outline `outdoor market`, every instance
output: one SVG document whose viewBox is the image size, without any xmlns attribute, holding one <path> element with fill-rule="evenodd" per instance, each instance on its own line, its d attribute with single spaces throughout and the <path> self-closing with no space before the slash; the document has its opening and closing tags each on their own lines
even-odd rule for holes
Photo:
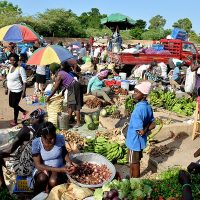
<svg viewBox="0 0 200 200">
<path fill-rule="evenodd" d="M 200 55 L 197 45 L 190 41 L 188 32 L 179 28 L 174 28 L 166 38 L 148 41 L 140 40 L 128 44 L 121 36 L 121 31 L 133 28 L 136 21 L 125 15 L 119 13 L 115 13 L 101 19 L 101 25 L 111 30 L 111 35 L 105 35 L 101 37 L 77 38 L 67 43 L 61 39 L 57 42 L 43 37 L 29 26 L 23 23 L 8 24 L 0 29 L 0 92 L 2 97 L 0 113 L 0 199 L 13 200 L 17 199 L 48 200 L 191 200 L 200 200 L 200 165 L 199 161 L 200 151 L 199 143 L 200 121 Z"/>
</svg>

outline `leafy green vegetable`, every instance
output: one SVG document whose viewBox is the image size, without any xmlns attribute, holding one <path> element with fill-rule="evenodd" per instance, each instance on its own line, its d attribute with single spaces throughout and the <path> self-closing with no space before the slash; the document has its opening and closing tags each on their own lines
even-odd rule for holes
<svg viewBox="0 0 200 200">
<path fill-rule="evenodd" d="M 103 189 L 99 188 L 95 190 L 94 195 L 95 200 L 102 200 L 103 194 Z"/>
<path fill-rule="evenodd" d="M 110 189 L 110 183 L 108 182 L 104 184 L 102 188 L 103 192 L 110 191 L 111 187 Z"/>
<path fill-rule="evenodd" d="M 132 190 L 131 195 L 133 200 L 143 199 L 147 196 L 145 194 L 142 190 L 138 189 L 137 189 L 133 191 Z"/>
<path fill-rule="evenodd" d="M 128 114 L 131 114 L 133 111 L 135 107 L 136 102 L 135 99 L 131 98 L 133 97 L 128 97 L 125 102 L 125 109 L 127 110 Z"/>
</svg>

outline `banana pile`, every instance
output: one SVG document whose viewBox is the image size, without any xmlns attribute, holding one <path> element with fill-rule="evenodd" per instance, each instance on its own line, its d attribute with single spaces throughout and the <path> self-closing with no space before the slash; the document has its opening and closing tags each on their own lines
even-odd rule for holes
<svg viewBox="0 0 200 200">
<path fill-rule="evenodd" d="M 114 163 L 122 164 L 126 164 L 127 162 L 127 158 L 126 160 L 127 155 L 127 151 L 128 151 L 125 145 L 118 144 L 117 142 L 112 142 L 103 137 L 97 137 L 94 139 L 87 139 L 85 149 L 84 147 L 84 152 L 94 152 L 104 156 L 110 161 Z"/>
<path fill-rule="evenodd" d="M 117 160 L 117 164 L 126 164 L 127 163 L 127 159 L 128 149 L 127 148 L 123 150 L 125 151 L 125 152 L 123 157 Z"/>
</svg>

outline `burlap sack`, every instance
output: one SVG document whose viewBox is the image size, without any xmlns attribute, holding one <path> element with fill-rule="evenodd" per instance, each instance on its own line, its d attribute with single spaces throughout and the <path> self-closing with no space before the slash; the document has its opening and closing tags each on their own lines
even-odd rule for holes
<svg viewBox="0 0 200 200">
<path fill-rule="evenodd" d="M 62 197 L 61 195 L 61 200 L 82 200 L 93 195 L 93 193 L 90 189 L 86 188 L 83 188 L 76 185 L 72 183 L 71 183 L 67 189 L 67 191 L 63 193 Z"/>
<path fill-rule="evenodd" d="M 68 185 L 69 184 L 62 184 L 60 185 L 59 185 L 53 188 L 49 194 L 48 198 L 45 200 L 60 200 L 62 195 L 63 195 L 64 192 L 66 192 Z"/>
<path fill-rule="evenodd" d="M 64 96 L 63 98 L 62 94 L 57 95 L 59 96 L 52 97 L 48 103 L 47 104 L 48 121 L 52 122 L 56 127 L 57 125 L 57 115 L 58 113 L 63 111 L 63 104 Z"/>
</svg>

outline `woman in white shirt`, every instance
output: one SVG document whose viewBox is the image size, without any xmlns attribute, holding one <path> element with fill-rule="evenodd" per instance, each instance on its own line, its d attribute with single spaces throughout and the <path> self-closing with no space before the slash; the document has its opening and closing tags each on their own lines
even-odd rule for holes
<svg viewBox="0 0 200 200">
<path fill-rule="evenodd" d="M 5 93 L 8 94 L 8 90 L 10 91 L 9 96 L 9 106 L 13 108 L 14 110 L 14 121 L 11 122 L 10 125 L 15 126 L 17 125 L 17 121 L 19 113 L 19 111 L 23 113 L 23 115 L 22 119 L 25 119 L 26 117 L 27 111 L 21 108 L 19 105 L 20 100 L 26 96 L 25 91 L 26 93 L 26 84 L 27 78 L 26 73 L 23 67 L 18 66 L 19 58 L 20 57 L 16 54 L 11 54 L 9 57 L 10 62 L 11 66 L 9 72 L 7 76 L 7 87 Z"/>
</svg>

